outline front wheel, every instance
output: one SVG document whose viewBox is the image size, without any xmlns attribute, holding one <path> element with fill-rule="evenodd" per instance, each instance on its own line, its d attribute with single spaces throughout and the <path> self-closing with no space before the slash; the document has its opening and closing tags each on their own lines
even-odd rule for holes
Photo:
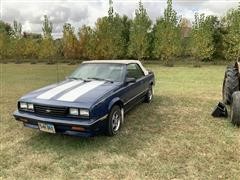
<svg viewBox="0 0 240 180">
<path fill-rule="evenodd" d="M 153 93 L 154 95 L 153 91 L 153 87 L 154 86 L 150 85 L 148 91 L 146 95 L 145 100 L 146 103 L 150 103 L 151 102 L 153 98 Z"/>
<path fill-rule="evenodd" d="M 123 119 L 121 110 L 119 106 L 115 105 L 116 106 L 113 106 L 111 110 L 107 120 L 106 123 L 106 127 L 105 134 L 108 136 L 113 136 L 117 134 L 120 129 L 122 122 Z"/>
<path fill-rule="evenodd" d="M 232 95 L 231 114 L 231 121 L 233 124 L 238 126 L 239 128 L 240 124 L 240 91 L 238 91 L 236 92 Z"/>
</svg>

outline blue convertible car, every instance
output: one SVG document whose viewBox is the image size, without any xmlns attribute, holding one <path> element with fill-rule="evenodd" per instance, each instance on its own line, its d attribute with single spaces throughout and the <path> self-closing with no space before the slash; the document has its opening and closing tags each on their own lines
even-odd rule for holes
<svg viewBox="0 0 240 180">
<path fill-rule="evenodd" d="M 97 60 L 93 61 L 86 61 L 81 64 L 66 80 L 56 84 L 50 85 L 35 91 L 29 93 L 18 100 L 18 109 L 13 113 L 16 120 L 23 122 L 24 126 L 39 129 L 46 132 L 53 133 L 61 133 L 71 135 L 93 136 L 97 133 L 102 132 L 109 136 L 117 134 L 124 120 L 124 114 L 139 102 L 151 102 L 153 97 L 154 75 L 153 73 L 146 70 L 139 61 L 133 60 L 118 60 L 100 61 Z"/>
</svg>

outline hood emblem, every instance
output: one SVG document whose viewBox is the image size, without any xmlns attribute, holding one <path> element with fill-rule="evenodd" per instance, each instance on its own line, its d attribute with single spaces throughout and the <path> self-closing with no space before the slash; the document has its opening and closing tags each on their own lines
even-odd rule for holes
<svg viewBox="0 0 240 180">
<path fill-rule="evenodd" d="M 52 111 L 48 109 L 47 108 L 46 112 L 49 113 Z"/>
</svg>

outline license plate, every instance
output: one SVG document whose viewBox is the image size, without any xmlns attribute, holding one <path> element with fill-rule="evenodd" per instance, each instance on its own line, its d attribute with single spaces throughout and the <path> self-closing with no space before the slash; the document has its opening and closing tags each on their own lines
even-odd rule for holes
<svg viewBox="0 0 240 180">
<path fill-rule="evenodd" d="M 42 123 L 38 123 L 38 126 L 40 130 L 45 132 L 52 133 L 56 133 L 55 129 L 53 124 Z"/>
</svg>

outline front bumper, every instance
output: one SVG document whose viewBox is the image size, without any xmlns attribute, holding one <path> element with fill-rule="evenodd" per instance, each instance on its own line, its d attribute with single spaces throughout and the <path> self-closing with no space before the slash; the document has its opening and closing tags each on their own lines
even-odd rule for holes
<svg viewBox="0 0 240 180">
<path fill-rule="evenodd" d="M 40 116 L 36 114 L 32 113 L 19 111 L 18 110 L 13 113 L 13 115 L 16 120 L 24 122 L 24 126 L 36 129 L 38 129 L 38 124 L 39 122 L 44 123 L 49 123 L 54 125 L 56 133 L 57 133 L 80 136 L 92 136 L 102 131 L 104 126 L 104 121 L 107 117 L 107 115 L 104 116 L 98 119 L 94 119 L 86 120 L 70 118 L 54 117 Z M 77 127 L 82 130 L 76 130 L 76 126 Z M 72 128 L 75 127 L 75 129 Z"/>
</svg>

